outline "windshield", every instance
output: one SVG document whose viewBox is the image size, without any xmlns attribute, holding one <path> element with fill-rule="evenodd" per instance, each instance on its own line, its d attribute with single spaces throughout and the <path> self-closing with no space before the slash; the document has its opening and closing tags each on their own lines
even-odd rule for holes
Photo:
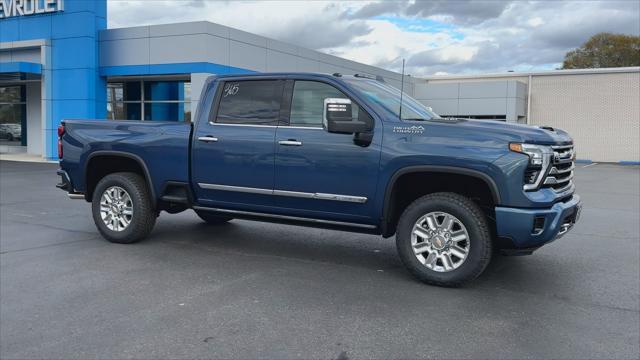
<svg viewBox="0 0 640 360">
<path fill-rule="evenodd" d="M 400 90 L 381 82 L 372 80 L 350 79 L 343 79 L 364 95 L 367 99 L 376 103 L 397 117 L 400 117 Z M 419 120 L 440 119 L 441 117 L 416 100 L 412 98 L 405 93 L 402 94 L 402 120 Z"/>
</svg>

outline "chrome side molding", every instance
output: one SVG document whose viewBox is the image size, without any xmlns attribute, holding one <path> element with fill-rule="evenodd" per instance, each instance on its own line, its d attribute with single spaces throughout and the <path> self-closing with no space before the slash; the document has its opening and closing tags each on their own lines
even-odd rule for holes
<svg viewBox="0 0 640 360">
<path fill-rule="evenodd" d="M 228 191 L 239 192 L 260 194 L 267 195 L 273 195 L 273 190 L 260 188 L 256 188 L 235 186 L 214 184 L 202 183 L 198 183 L 199 186 L 204 189 L 215 190 Z"/>
<path fill-rule="evenodd" d="M 374 225 L 344 222 L 312 218 L 299 217 L 282 215 L 276 214 L 253 212 L 236 210 L 204 207 L 198 206 L 194 206 L 193 209 L 200 210 L 218 212 L 232 214 L 260 217 L 285 220 L 299 221 L 322 224 L 342 226 L 355 227 L 369 229 L 374 229 L 378 226 Z"/>
<path fill-rule="evenodd" d="M 294 197 L 311 199 L 324 200 L 359 203 L 366 203 L 367 197 L 347 195 L 323 193 L 317 193 L 301 192 L 281 190 L 275 190 L 260 188 L 245 187 L 203 183 L 198 183 L 198 186 L 204 189 L 239 192 L 259 194 L 267 195 L 280 196 Z"/>
<path fill-rule="evenodd" d="M 365 203 L 368 199 L 365 197 L 355 196 L 324 193 L 314 193 L 300 192 L 280 190 L 274 190 L 272 195 L 294 197 L 314 199 L 323 200 L 328 200 L 359 203 Z"/>
</svg>

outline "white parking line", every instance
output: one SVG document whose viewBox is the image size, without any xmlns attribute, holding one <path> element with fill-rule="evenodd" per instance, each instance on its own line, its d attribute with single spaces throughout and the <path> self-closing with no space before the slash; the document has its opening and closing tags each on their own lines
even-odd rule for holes
<svg viewBox="0 0 640 360">
<path fill-rule="evenodd" d="M 589 167 L 591 166 L 599 164 L 597 163 L 593 162 L 595 163 L 588 164 L 582 167 L 585 168 Z"/>
</svg>

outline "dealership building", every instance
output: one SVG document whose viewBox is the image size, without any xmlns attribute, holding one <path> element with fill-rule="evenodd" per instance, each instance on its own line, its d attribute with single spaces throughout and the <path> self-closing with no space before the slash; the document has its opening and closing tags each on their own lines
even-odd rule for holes
<svg viewBox="0 0 640 360">
<path fill-rule="evenodd" d="M 640 67 L 622 68 L 571 70 L 558 70 L 542 72 L 447 76 L 438 76 L 414 80 L 414 97 L 433 108 L 435 112 L 445 116 L 465 117 L 483 119 L 495 119 L 540 126 L 550 126 L 568 131 L 574 139 L 579 159 L 586 161 L 611 162 L 640 165 Z"/>
<path fill-rule="evenodd" d="M 192 121 L 205 78 L 213 74 L 286 71 L 353 74 L 358 73 L 382 77 L 388 83 L 399 88 L 403 77 L 398 73 L 340 58 L 209 22 L 194 22 L 112 29 L 107 29 L 107 0 L 0 0 L 0 152 L 25 152 L 51 159 L 56 157 L 57 127 L 63 119 L 85 118 L 100 121 L 123 119 L 151 121 Z M 506 121 L 563 128 L 574 136 L 580 158 L 593 161 L 624 162 L 640 162 L 640 68 L 623 68 L 571 71 L 420 78 L 405 76 L 404 90 L 442 115 Z"/>
</svg>

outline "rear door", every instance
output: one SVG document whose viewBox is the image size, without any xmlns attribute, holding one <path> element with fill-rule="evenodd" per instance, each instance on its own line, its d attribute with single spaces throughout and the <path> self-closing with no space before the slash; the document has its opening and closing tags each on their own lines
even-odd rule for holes
<svg viewBox="0 0 640 360">
<path fill-rule="evenodd" d="M 227 80 L 219 86 L 209 123 L 197 126 L 194 134 L 192 175 L 197 200 L 202 205 L 214 207 L 260 211 L 272 205 L 273 199 L 274 168 L 275 152 L 274 137 L 279 117 L 284 85 L 284 80 L 247 80 L 239 81 Z"/>
<path fill-rule="evenodd" d="M 323 116 L 324 98 L 349 98 L 346 94 L 329 83 L 307 80 L 296 80 L 290 93 L 290 109 L 288 125 L 279 126 L 276 133 L 276 157 L 274 190 L 275 206 L 291 209 L 302 216 L 364 223 L 371 222 L 372 212 L 377 180 L 382 136 L 381 124 L 375 124 L 379 130 L 374 129 L 372 142 L 365 146 L 356 144 L 353 134 L 328 133 L 323 127 Z M 358 117 L 360 112 L 372 122 L 373 118 L 354 101 L 352 108 L 354 117 Z"/>
</svg>

